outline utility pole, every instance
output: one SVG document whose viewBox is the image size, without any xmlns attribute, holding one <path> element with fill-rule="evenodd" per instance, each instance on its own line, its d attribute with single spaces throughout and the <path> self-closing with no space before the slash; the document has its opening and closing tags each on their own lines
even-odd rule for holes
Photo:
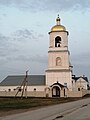
<svg viewBox="0 0 90 120">
<path fill-rule="evenodd" d="M 26 74 L 24 79 L 17 92 L 15 96 L 16 97 L 17 96 L 19 92 L 23 92 L 21 93 L 21 97 L 22 99 L 25 91 L 25 96 L 27 99 L 27 90 L 28 78 L 27 80 L 28 76 L 28 71 L 30 70 L 26 71 Z"/>
</svg>

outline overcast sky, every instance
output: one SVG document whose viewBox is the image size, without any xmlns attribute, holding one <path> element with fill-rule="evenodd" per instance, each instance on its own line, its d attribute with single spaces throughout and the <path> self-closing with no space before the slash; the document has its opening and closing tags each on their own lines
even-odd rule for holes
<svg viewBox="0 0 90 120">
<path fill-rule="evenodd" d="M 73 74 L 76 74 L 77 76 L 86 75 L 90 80 L 90 0 L 34 0 L 0 0 L 0 81 L 4 80 L 3 79 L 9 75 L 18 75 L 25 74 L 25 71 L 29 69 L 29 74 L 45 74 L 45 70 L 47 69 L 48 59 L 48 58 L 49 37 L 48 33 L 52 27 L 56 24 L 55 21 L 58 13 L 61 19 L 61 24 L 64 25 L 69 33 L 69 49 L 71 57 L 71 62 L 73 66 Z"/>
</svg>

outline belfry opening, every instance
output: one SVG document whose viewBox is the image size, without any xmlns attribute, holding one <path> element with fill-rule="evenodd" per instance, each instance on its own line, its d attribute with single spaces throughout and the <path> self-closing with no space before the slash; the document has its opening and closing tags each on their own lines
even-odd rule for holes
<svg viewBox="0 0 90 120">
<path fill-rule="evenodd" d="M 55 39 L 55 47 L 60 47 L 61 45 L 61 37 L 59 36 L 58 35 Z"/>
</svg>

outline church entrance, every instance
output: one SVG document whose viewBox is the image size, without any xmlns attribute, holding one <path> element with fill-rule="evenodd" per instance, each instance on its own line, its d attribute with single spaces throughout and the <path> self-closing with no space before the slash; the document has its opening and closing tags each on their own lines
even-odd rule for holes
<svg viewBox="0 0 90 120">
<path fill-rule="evenodd" d="M 60 97 L 60 88 L 58 86 L 54 86 L 52 89 L 52 97 Z"/>
</svg>

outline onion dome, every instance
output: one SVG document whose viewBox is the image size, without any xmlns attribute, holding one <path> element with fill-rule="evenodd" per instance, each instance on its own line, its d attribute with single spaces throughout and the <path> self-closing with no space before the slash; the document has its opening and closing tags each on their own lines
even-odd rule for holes
<svg viewBox="0 0 90 120">
<path fill-rule="evenodd" d="M 58 17 L 56 19 L 56 25 L 51 28 L 51 32 L 60 31 L 66 31 L 66 28 L 62 25 L 60 23 L 60 19 L 58 14 Z"/>
</svg>

